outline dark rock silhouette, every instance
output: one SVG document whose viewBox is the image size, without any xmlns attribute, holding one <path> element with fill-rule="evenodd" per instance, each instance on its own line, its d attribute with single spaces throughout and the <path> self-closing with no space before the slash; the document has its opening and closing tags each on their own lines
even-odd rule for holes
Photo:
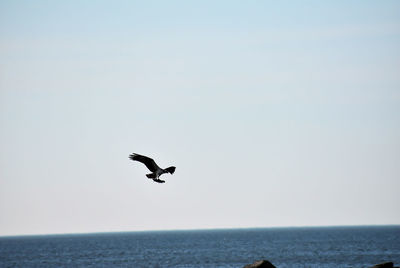
<svg viewBox="0 0 400 268">
<path fill-rule="evenodd" d="M 257 261 L 252 264 L 249 264 L 243 267 L 244 268 L 276 268 L 275 266 L 268 261 L 266 260 L 259 260 L 261 261 Z M 385 262 L 387 263 L 378 264 L 371 267 L 370 268 L 400 268 L 400 267 L 396 266 L 396 267 L 394 266 L 393 262 Z"/>
<path fill-rule="evenodd" d="M 399 267 L 394 267 L 394 266 L 393 262 L 385 262 L 387 263 L 378 264 L 371 267 L 372 268 L 397 268 Z"/>
<path fill-rule="evenodd" d="M 257 261 L 252 264 L 247 265 L 242 268 L 276 268 L 275 266 L 268 261 L 266 260 L 259 260 L 261 261 Z"/>
</svg>

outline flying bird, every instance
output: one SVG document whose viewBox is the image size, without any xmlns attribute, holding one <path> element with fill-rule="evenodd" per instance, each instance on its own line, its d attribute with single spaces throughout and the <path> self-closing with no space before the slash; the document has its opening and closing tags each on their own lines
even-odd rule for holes
<svg viewBox="0 0 400 268">
<path fill-rule="evenodd" d="M 163 169 L 159 167 L 153 159 L 146 156 L 141 155 L 134 153 L 132 153 L 129 157 L 130 159 L 134 161 L 138 161 L 144 164 L 152 173 L 148 174 L 146 174 L 147 177 L 158 183 L 165 183 L 165 181 L 158 178 L 163 174 L 166 173 L 174 174 L 176 168 L 175 166 L 171 166 L 167 168 Z"/>
</svg>

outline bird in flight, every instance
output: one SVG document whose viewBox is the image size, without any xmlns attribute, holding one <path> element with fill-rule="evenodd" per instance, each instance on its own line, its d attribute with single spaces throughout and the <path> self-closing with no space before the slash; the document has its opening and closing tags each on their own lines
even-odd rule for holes
<svg viewBox="0 0 400 268">
<path fill-rule="evenodd" d="M 167 168 L 163 169 L 158 166 L 153 159 L 145 156 L 134 153 L 132 153 L 129 157 L 130 159 L 134 161 L 138 161 L 144 164 L 152 173 L 148 174 L 146 174 L 147 177 L 158 183 L 165 183 L 165 181 L 158 178 L 163 174 L 166 173 L 174 174 L 176 168 L 175 166 L 171 166 Z"/>
</svg>

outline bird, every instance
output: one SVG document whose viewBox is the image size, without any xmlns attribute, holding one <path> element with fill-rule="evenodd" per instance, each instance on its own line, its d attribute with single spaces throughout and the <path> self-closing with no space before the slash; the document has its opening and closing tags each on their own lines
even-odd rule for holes
<svg viewBox="0 0 400 268">
<path fill-rule="evenodd" d="M 147 178 L 151 179 L 155 182 L 160 183 L 165 183 L 165 181 L 158 178 L 163 174 L 166 173 L 174 174 L 176 168 L 175 166 L 171 166 L 167 168 L 164 169 L 159 167 L 153 159 L 149 157 L 142 155 L 134 153 L 133 153 L 129 155 L 129 158 L 134 161 L 138 161 L 144 164 L 152 173 L 148 174 L 146 174 Z"/>
</svg>

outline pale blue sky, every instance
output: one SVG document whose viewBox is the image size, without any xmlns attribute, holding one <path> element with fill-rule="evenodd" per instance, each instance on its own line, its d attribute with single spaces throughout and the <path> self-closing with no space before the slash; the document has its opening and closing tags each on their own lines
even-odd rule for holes
<svg viewBox="0 0 400 268">
<path fill-rule="evenodd" d="M 400 1 L 202 1 L 197 3 L 185 1 L 42 1 L 0 1 L 0 235 L 204 228 L 379 224 L 400 224 L 400 65 Z M 127 158 L 132 151 L 154 157 L 161 166 L 177 165 L 174 176 L 164 175 L 167 183 L 159 185 L 148 180 L 146 167 Z"/>
</svg>

